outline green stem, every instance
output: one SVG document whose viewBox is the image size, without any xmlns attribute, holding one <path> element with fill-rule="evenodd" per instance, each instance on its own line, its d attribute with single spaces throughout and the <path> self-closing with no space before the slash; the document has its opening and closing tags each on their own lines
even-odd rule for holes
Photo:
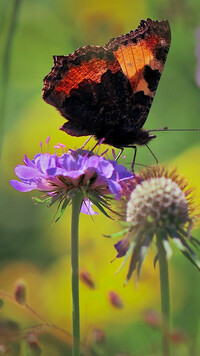
<svg viewBox="0 0 200 356">
<path fill-rule="evenodd" d="M 162 239 L 162 234 L 157 234 L 157 238 L 158 258 L 159 262 L 160 280 L 161 305 L 162 321 L 162 355 L 165 356 L 170 356 L 169 334 L 170 330 L 170 297 L 169 284 L 168 267 L 168 263 L 165 250 L 163 246 Z"/>
<path fill-rule="evenodd" d="M 1 78 L 1 82 L 0 107 L 0 138 L 1 136 L 0 143 L 0 153 L 2 148 L 3 143 L 4 125 L 5 112 L 7 96 L 8 92 L 8 84 L 9 80 L 10 68 L 12 50 L 12 46 L 19 14 L 19 12 L 21 4 L 21 0 L 14 0 L 13 3 L 13 11 L 11 17 L 10 24 L 7 37 L 5 44 L 5 49 L 2 58 Z M 3 16 L 6 16 L 5 12 Z"/>
<path fill-rule="evenodd" d="M 82 203 L 83 199 L 81 194 L 78 191 L 74 197 L 73 196 L 72 203 L 72 208 L 71 231 L 71 259 L 72 281 L 72 317 L 73 337 L 72 356 L 80 356 L 80 328 L 79 305 L 79 248 L 78 244 L 79 228 L 79 218 L 80 210 Z"/>
</svg>

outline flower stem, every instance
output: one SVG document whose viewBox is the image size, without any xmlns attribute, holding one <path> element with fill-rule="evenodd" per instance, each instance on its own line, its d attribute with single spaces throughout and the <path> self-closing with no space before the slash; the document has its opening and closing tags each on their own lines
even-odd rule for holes
<svg viewBox="0 0 200 356">
<path fill-rule="evenodd" d="M 16 28 L 18 21 L 19 16 L 20 8 L 22 1 L 20 0 L 14 0 L 13 3 L 12 1 L 13 5 L 12 13 L 8 30 L 8 34 L 5 43 L 5 49 L 3 54 L 2 52 L 2 62 L 1 75 L 2 75 L 1 79 L 1 83 L 0 106 L 0 118 L 1 116 L 0 125 L 0 151 L 1 151 L 3 143 L 3 136 L 5 132 L 4 124 L 5 118 L 5 112 L 7 104 L 8 98 L 8 89 L 10 69 L 11 60 L 12 52 L 13 42 L 16 32 Z M 5 7 L 4 12 L 5 13 L 1 13 L 1 26 L 1 31 L 3 30 L 3 26 L 2 24 L 3 18 L 8 18 L 8 8 Z M 7 9 L 7 14 L 6 12 Z"/>
<path fill-rule="evenodd" d="M 79 250 L 78 246 L 79 226 L 79 218 L 80 210 L 82 203 L 83 199 L 81 194 L 78 191 L 74 197 L 73 196 L 72 203 L 72 208 L 71 231 L 71 255 L 72 285 L 72 317 L 73 337 L 72 356 L 80 356 L 80 329 L 79 306 Z"/>
<path fill-rule="evenodd" d="M 170 356 L 169 334 L 170 328 L 170 298 L 169 283 L 168 268 L 168 264 L 165 250 L 163 246 L 162 239 L 162 233 L 158 233 L 157 236 L 158 259 L 159 260 L 160 282 L 161 303 L 162 323 L 162 355 L 165 356 Z"/>
</svg>

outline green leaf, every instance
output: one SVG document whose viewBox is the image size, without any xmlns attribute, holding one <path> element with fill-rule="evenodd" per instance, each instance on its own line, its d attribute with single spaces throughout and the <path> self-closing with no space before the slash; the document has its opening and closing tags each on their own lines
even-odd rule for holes
<svg viewBox="0 0 200 356">
<path fill-rule="evenodd" d="M 165 230 L 161 229 L 159 229 L 158 234 L 158 238 L 160 238 L 162 242 L 166 255 L 166 258 L 169 259 L 172 255 L 172 250 L 170 246 L 170 243 L 169 243 L 167 235 Z"/>
<path fill-rule="evenodd" d="M 139 235 L 136 237 L 141 236 L 139 237 L 141 238 L 137 239 L 137 243 L 135 238 L 135 241 L 134 239 L 135 245 L 133 249 L 133 253 L 131 259 L 127 276 L 125 284 L 126 284 L 131 277 L 133 272 L 134 272 L 137 267 L 137 263 L 138 264 L 140 260 L 141 250 L 143 243 L 143 236 Z"/>
<path fill-rule="evenodd" d="M 154 258 L 154 263 L 153 261 L 154 269 L 156 268 L 156 264 L 158 260 L 158 254 L 156 254 L 156 256 Z"/>
<path fill-rule="evenodd" d="M 125 265 L 131 253 L 132 252 L 135 245 L 135 241 L 132 241 L 130 244 L 129 248 L 124 258 L 122 263 L 116 272 L 117 275 L 119 272 L 121 272 L 121 271 Z"/>
<path fill-rule="evenodd" d="M 107 217 L 111 219 L 113 218 L 105 211 L 105 210 L 102 205 L 103 204 L 100 204 L 98 200 L 93 196 L 90 195 L 89 200 L 96 206 L 97 206 L 98 209 Z"/>
<path fill-rule="evenodd" d="M 188 252 L 189 251 L 181 251 L 184 256 L 199 270 L 200 272 L 200 261 L 198 261 L 198 263 L 195 262 L 193 258 L 192 258 Z"/>
<path fill-rule="evenodd" d="M 191 242 L 194 247 L 199 251 L 200 251 L 200 241 L 195 238 L 191 236 L 190 239 Z"/>
<path fill-rule="evenodd" d="M 51 201 L 52 197 L 48 197 L 44 199 L 41 199 L 36 197 L 32 197 L 32 201 L 33 200 L 37 203 L 47 203 Z"/>
<path fill-rule="evenodd" d="M 200 270 L 200 261 L 193 250 L 190 247 L 187 242 L 186 242 L 184 237 L 182 236 L 177 232 L 175 233 L 174 231 L 173 236 L 173 240 L 174 242 L 186 258 Z"/>
<path fill-rule="evenodd" d="M 71 196 L 70 198 L 66 198 L 63 203 L 58 216 L 55 221 L 55 223 L 60 219 L 69 203 L 70 203 L 71 199 Z"/>
<path fill-rule="evenodd" d="M 44 201 L 36 197 L 32 197 L 33 200 L 38 203 L 43 203 Z"/>
<path fill-rule="evenodd" d="M 104 237 L 109 238 L 115 238 L 119 237 L 123 235 L 127 232 L 128 232 L 129 229 L 127 228 L 119 232 L 109 235 L 103 235 Z"/>
<path fill-rule="evenodd" d="M 147 235 L 145 237 L 143 241 L 142 246 L 140 252 L 140 256 L 137 268 L 137 276 L 139 279 L 141 269 L 145 258 L 154 235 L 154 231 L 149 231 Z"/>
</svg>

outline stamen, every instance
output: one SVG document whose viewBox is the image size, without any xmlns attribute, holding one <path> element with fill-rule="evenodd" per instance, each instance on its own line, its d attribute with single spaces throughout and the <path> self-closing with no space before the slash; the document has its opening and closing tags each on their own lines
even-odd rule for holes
<svg viewBox="0 0 200 356">
<path fill-rule="evenodd" d="M 102 152 L 100 156 L 103 156 L 107 154 L 105 153 L 107 153 L 109 149 L 106 149 L 103 153 Z"/>
<path fill-rule="evenodd" d="M 40 143 L 41 152 L 43 155 L 43 144 L 41 140 Z"/>
<path fill-rule="evenodd" d="M 57 145 L 56 146 L 62 149 L 62 153 L 65 153 L 65 150 L 64 150 L 66 147 L 66 145 L 61 143 L 57 143 Z"/>
<path fill-rule="evenodd" d="M 112 149 L 113 160 L 116 160 L 116 156 L 115 151 L 116 150 Z"/>
<path fill-rule="evenodd" d="M 50 136 L 48 136 L 46 140 L 47 148 L 47 153 L 49 153 L 49 146 Z"/>
</svg>

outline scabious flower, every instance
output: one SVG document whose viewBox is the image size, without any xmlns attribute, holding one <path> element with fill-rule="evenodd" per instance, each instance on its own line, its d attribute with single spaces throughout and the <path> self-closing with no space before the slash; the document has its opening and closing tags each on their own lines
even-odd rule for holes
<svg viewBox="0 0 200 356">
<path fill-rule="evenodd" d="M 24 165 L 18 165 L 15 169 L 15 173 L 21 181 L 11 179 L 10 183 L 14 188 L 22 192 L 27 192 L 36 189 L 45 193 L 45 200 L 51 205 L 57 201 L 60 203 L 62 213 L 65 208 L 71 201 L 78 189 L 82 193 L 83 199 L 82 212 L 89 214 L 95 214 L 90 204 L 95 204 L 101 211 L 105 213 L 104 207 L 109 208 L 109 200 L 108 195 L 112 195 L 116 199 L 120 198 L 122 189 L 121 184 L 124 181 L 129 179 L 134 175 L 123 166 L 112 160 L 107 160 L 105 157 L 96 155 L 92 152 L 86 150 L 78 149 L 69 151 L 58 156 L 57 150 L 55 154 L 45 153 L 38 153 L 31 161 L 25 154 L 24 161 Z M 63 145 L 58 144 L 55 149 L 63 148 Z"/>
<path fill-rule="evenodd" d="M 145 170 L 140 173 L 141 182 L 135 186 L 129 198 L 126 202 L 126 222 L 128 226 L 126 230 L 126 236 L 115 245 L 117 252 L 117 258 L 121 257 L 126 255 L 123 265 L 132 253 L 129 269 L 127 276 L 127 281 L 136 269 L 138 277 L 143 262 L 149 247 L 155 235 L 161 240 L 167 258 L 171 257 L 172 251 L 169 242 L 171 238 L 184 255 L 198 268 L 200 268 L 200 262 L 190 245 L 198 247 L 200 242 L 190 235 L 191 228 L 199 216 L 195 211 L 196 207 L 192 198 L 192 190 L 188 188 L 187 184 L 183 178 L 180 178 L 175 169 L 170 173 L 162 167 L 154 167 Z M 155 264 L 158 258 L 156 254 Z"/>
</svg>

